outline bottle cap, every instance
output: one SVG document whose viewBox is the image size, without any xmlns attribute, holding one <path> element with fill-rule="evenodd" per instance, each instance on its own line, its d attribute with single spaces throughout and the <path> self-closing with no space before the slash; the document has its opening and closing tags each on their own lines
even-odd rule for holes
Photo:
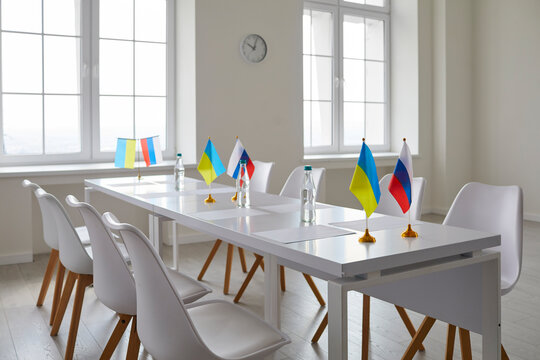
<svg viewBox="0 0 540 360">
<path fill-rule="evenodd" d="M 310 165 L 305 165 L 304 168 L 305 171 L 310 171 L 312 170 L 312 166 Z"/>
<path fill-rule="evenodd" d="M 241 159 L 240 162 L 240 164 L 247 164 L 247 160 L 243 159 Z"/>
<path fill-rule="evenodd" d="M 177 153 L 177 157 L 181 157 L 182 155 L 182 153 Z"/>
</svg>

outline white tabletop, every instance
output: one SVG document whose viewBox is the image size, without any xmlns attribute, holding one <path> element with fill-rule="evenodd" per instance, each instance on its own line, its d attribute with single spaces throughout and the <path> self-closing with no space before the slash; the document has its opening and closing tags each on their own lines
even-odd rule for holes
<svg viewBox="0 0 540 360">
<path fill-rule="evenodd" d="M 376 243 L 359 243 L 358 238 L 364 233 L 365 213 L 360 210 L 321 204 L 317 205 L 316 224 L 338 229 L 338 231 L 322 227 L 311 231 L 324 237 L 301 241 L 302 236 L 313 238 L 302 233 L 305 224 L 300 222 L 299 200 L 270 194 L 250 192 L 251 204 L 250 209 L 239 209 L 231 200 L 235 188 L 212 183 L 212 194 L 217 203 L 207 204 L 203 202 L 208 194 L 208 188 L 203 181 L 186 178 L 184 191 L 175 191 L 172 176 L 146 176 L 140 182 L 135 178 L 94 179 L 84 181 L 87 186 L 175 220 L 182 224 L 213 235 L 260 253 L 274 254 L 285 264 L 299 270 L 312 270 L 312 274 L 328 279 L 358 275 L 464 254 L 500 245 L 500 236 L 477 231 L 421 222 L 413 223 L 413 228 L 420 234 L 418 238 L 402 238 L 401 234 L 407 224 L 407 219 L 373 213 L 369 220 L 370 233 L 376 238 Z M 271 240 L 275 230 L 292 241 Z M 349 235 L 334 235 L 353 232 Z"/>
</svg>

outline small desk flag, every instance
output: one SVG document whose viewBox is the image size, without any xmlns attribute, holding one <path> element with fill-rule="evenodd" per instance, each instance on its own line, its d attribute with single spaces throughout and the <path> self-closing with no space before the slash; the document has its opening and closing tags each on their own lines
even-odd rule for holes
<svg viewBox="0 0 540 360">
<path fill-rule="evenodd" d="M 408 211 L 412 202 L 412 185 L 413 175 L 412 158 L 410 150 L 404 138 L 403 145 L 388 188 L 389 191 L 396 200 L 404 214 Z"/>
<path fill-rule="evenodd" d="M 205 181 L 207 185 L 211 184 L 216 178 L 225 172 L 225 169 L 212 142 L 209 138 L 207 144 L 197 168 L 201 174 Z"/>
<path fill-rule="evenodd" d="M 363 142 L 360 155 L 357 164 L 350 186 L 350 191 L 355 195 L 362 205 L 366 213 L 366 217 L 369 217 L 374 211 L 377 208 L 381 193 L 379 185 L 375 162 L 369 147 Z"/>
<path fill-rule="evenodd" d="M 230 176 L 235 179 L 237 179 L 239 175 L 240 164 L 240 160 L 246 160 L 247 162 L 246 166 L 249 178 L 251 179 L 255 169 L 255 167 L 240 140 L 237 137 L 236 141 L 235 146 L 233 150 L 228 164 L 227 173 Z"/>
<path fill-rule="evenodd" d="M 144 159 L 147 167 L 151 165 L 154 165 L 162 162 L 162 153 L 160 144 L 159 135 L 151 137 L 140 139 L 141 148 Z"/>
<path fill-rule="evenodd" d="M 128 168 L 133 169 L 134 167 L 136 148 L 136 140 L 134 139 L 118 138 L 116 151 L 115 158 L 115 167 L 122 168 Z"/>
</svg>

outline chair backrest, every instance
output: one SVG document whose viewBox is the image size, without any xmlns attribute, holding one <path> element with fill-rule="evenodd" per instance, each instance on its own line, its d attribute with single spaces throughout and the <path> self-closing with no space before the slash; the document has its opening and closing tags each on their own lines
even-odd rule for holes
<svg viewBox="0 0 540 360">
<path fill-rule="evenodd" d="M 381 193 L 380 201 L 375 212 L 382 214 L 401 217 L 407 217 L 408 213 L 403 213 L 400 207 L 388 189 L 389 184 L 393 174 L 386 174 L 379 182 Z M 422 204 L 425 188 L 426 180 L 421 177 L 414 177 L 412 184 L 412 203 L 410 209 L 411 219 L 415 220 L 419 220 L 421 216 Z"/>
<path fill-rule="evenodd" d="M 270 176 L 275 163 L 273 162 L 263 162 L 255 160 L 253 162 L 255 170 L 250 181 L 250 190 L 260 192 L 264 192 L 264 193 L 268 192 L 269 182 Z"/>
<path fill-rule="evenodd" d="M 501 290 L 510 291 L 518 281 L 520 275 L 522 262 L 523 228 L 523 195 L 520 186 L 496 186 L 472 182 L 465 185 L 457 195 L 443 223 L 446 225 L 457 226 L 501 235 L 501 245 L 495 249 L 501 252 Z"/>
<path fill-rule="evenodd" d="M 58 236 L 59 254 L 61 263 L 70 271 L 80 274 L 93 274 L 93 269 L 92 260 L 84 248 L 76 231 L 64 208 L 56 197 L 46 192 L 41 188 L 36 191 L 36 198 L 44 200 L 47 211 L 51 213 L 56 225 Z"/>
<path fill-rule="evenodd" d="M 70 206 L 78 209 L 84 221 L 88 231 L 92 249 L 93 265 L 93 284 L 96 295 L 101 302 L 114 311 L 123 314 L 132 315 L 136 315 L 136 301 L 135 282 L 128 266 L 120 250 L 109 229 L 105 227 L 100 214 L 92 205 L 84 202 L 80 202 L 72 195 L 66 196 L 66 203 Z"/>
<path fill-rule="evenodd" d="M 42 219 L 43 238 L 46 244 L 53 249 L 58 250 L 58 238 L 55 221 L 50 212 L 45 210 L 47 206 L 43 204 L 44 200 L 36 197 L 39 206 Z M 26 179 L 22 180 L 22 186 L 26 188 L 30 188 L 36 196 L 36 191 L 42 187 Z"/>
<path fill-rule="evenodd" d="M 117 223 L 110 213 L 105 213 L 102 218 L 108 228 L 119 232 L 128 250 L 133 267 L 136 286 L 137 310 L 137 329 L 139 337 L 146 350 L 156 359 L 216 359 L 202 341 L 193 324 L 176 289 L 172 284 L 167 274 L 167 270 L 160 257 L 144 234 L 133 225 Z"/>
<path fill-rule="evenodd" d="M 300 198 L 300 195 L 304 180 L 304 166 L 299 166 L 294 169 L 289 176 L 284 185 L 279 195 L 293 198 Z M 316 194 L 315 199 L 317 200 L 318 196 L 320 192 L 320 186 L 325 173 L 325 168 L 313 168 L 312 172 L 314 183 L 316 187 Z"/>
</svg>

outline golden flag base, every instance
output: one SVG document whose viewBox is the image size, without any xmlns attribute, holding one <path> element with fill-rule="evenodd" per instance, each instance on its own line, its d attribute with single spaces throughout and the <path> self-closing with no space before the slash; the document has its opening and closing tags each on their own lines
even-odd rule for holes
<svg viewBox="0 0 540 360">
<path fill-rule="evenodd" d="M 408 224 L 408 226 L 406 230 L 400 235 L 404 238 L 405 238 L 409 237 L 414 238 L 418 237 L 418 233 L 413 230 L 412 229 L 411 224 Z"/>
<path fill-rule="evenodd" d="M 362 243 L 367 242 L 373 243 L 377 241 L 376 240 L 375 237 L 371 236 L 369 233 L 368 229 L 366 227 L 365 234 L 361 237 L 360 237 L 358 241 Z"/>
<path fill-rule="evenodd" d="M 213 198 L 212 197 L 210 193 L 207 198 L 203 201 L 206 203 L 214 203 L 217 201 Z"/>
<path fill-rule="evenodd" d="M 238 196 L 237 198 L 238 193 L 236 191 L 235 194 L 231 199 L 232 203 L 233 202 L 237 201 Z"/>
</svg>

